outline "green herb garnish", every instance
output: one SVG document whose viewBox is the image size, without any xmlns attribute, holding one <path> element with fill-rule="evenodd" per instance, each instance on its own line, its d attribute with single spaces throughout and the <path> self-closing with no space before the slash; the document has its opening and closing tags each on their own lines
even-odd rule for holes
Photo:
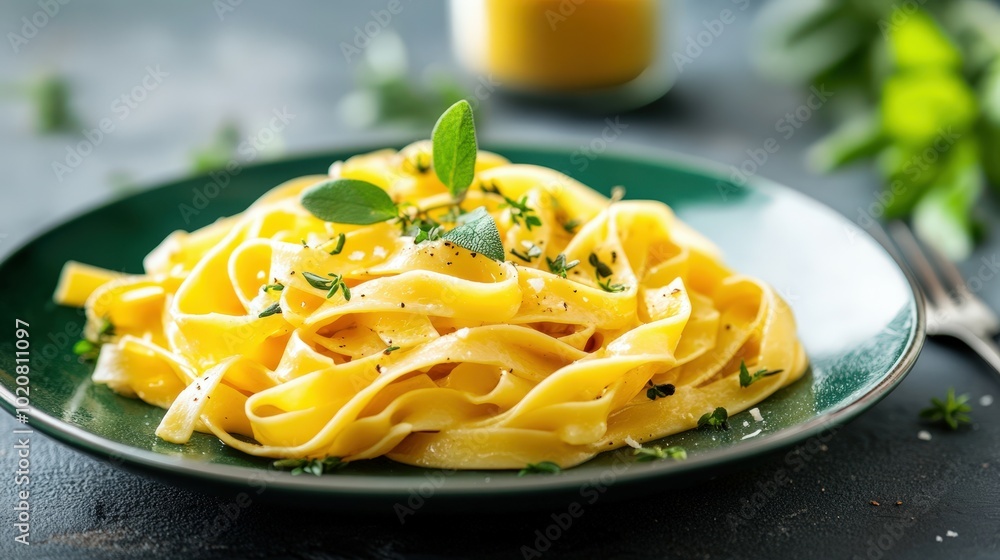
<svg viewBox="0 0 1000 560">
<path fill-rule="evenodd" d="M 265 285 L 262 289 L 264 292 L 273 291 L 282 291 L 285 286 L 280 283 L 273 283 L 275 284 L 269 284 Z"/>
<path fill-rule="evenodd" d="M 531 231 L 533 227 L 542 225 L 540 218 L 536 215 L 534 209 L 527 205 L 527 196 L 522 196 L 520 200 L 516 201 L 505 196 L 506 203 L 510 210 L 510 214 L 512 223 L 522 225 Z"/>
<path fill-rule="evenodd" d="M 343 468 L 347 463 L 342 461 L 339 457 L 327 457 L 322 459 L 283 459 L 274 461 L 273 466 L 278 469 L 283 470 L 290 470 L 292 475 L 296 476 L 307 473 L 317 476 Z"/>
<path fill-rule="evenodd" d="M 518 472 L 518 476 L 521 477 L 530 474 L 557 474 L 561 471 L 561 467 L 555 463 L 550 461 L 543 461 L 538 463 L 530 463 Z"/>
<path fill-rule="evenodd" d="M 417 243 L 442 239 L 450 241 L 461 247 L 501 262 L 505 261 L 505 253 L 495 221 L 482 207 L 463 214 L 458 206 L 474 178 L 477 146 L 471 106 L 464 100 L 458 102 L 445 112 L 437 122 L 432 135 L 433 166 L 440 180 L 447 186 L 452 197 L 448 216 L 459 225 L 448 232 L 436 221 L 427 216 L 430 209 L 404 214 L 384 190 L 363 180 L 341 179 L 323 182 L 305 191 L 301 197 L 301 204 L 316 217 L 328 222 L 361 225 L 372 224 L 398 218 L 405 235 L 412 235 Z M 338 286 L 343 290 L 346 299 L 350 299 L 349 289 L 335 274 L 333 282 L 314 274 L 311 283 L 314 287 L 329 290 L 329 298 Z"/>
<path fill-rule="evenodd" d="M 89 340 L 81 339 L 76 342 L 73 347 L 73 352 L 81 359 L 85 361 L 92 361 L 97 359 L 100 351 L 100 345 Z"/>
<path fill-rule="evenodd" d="M 575 233 L 575 230 L 584 222 L 580 219 L 571 219 L 564 223 L 563 226 L 564 230 L 571 234 Z"/>
<path fill-rule="evenodd" d="M 709 427 L 716 429 L 728 429 L 728 414 L 725 408 L 721 407 L 717 407 L 713 412 L 707 413 L 701 416 L 698 422 L 698 428 Z"/>
<path fill-rule="evenodd" d="M 76 342 L 71 350 L 83 361 L 93 361 L 97 359 L 102 345 L 115 335 L 115 325 L 106 317 L 101 319 L 101 323 L 97 330 L 97 341 L 82 339 Z"/>
<path fill-rule="evenodd" d="M 653 384 L 646 392 L 646 396 L 651 400 L 655 400 L 658 398 L 662 398 L 673 395 L 675 392 L 675 385 L 667 383 L 669 384 L 659 384 L 661 385 Z"/>
<path fill-rule="evenodd" d="M 971 418 L 967 413 L 971 412 L 971 407 L 967 402 L 969 399 L 969 394 L 964 394 L 956 397 L 954 388 L 949 388 L 945 401 L 935 398 L 931 399 L 932 406 L 921 411 L 919 417 L 936 422 L 943 422 L 953 430 L 957 430 L 962 423 L 971 423 Z"/>
<path fill-rule="evenodd" d="M 512 248 L 510 251 L 512 255 L 516 256 L 522 260 L 529 263 L 534 259 L 542 255 L 542 251 L 541 248 L 534 244 L 523 240 L 522 244 L 526 250 L 522 252 Z"/>
<path fill-rule="evenodd" d="M 775 375 L 784 371 L 782 370 L 773 370 L 761 369 L 756 372 L 751 374 L 746 366 L 745 362 L 741 359 L 739 379 L 741 387 L 748 387 L 764 377 Z"/>
<path fill-rule="evenodd" d="M 106 317 L 102 319 L 101 325 L 98 330 L 98 336 L 103 343 L 105 338 L 115 336 L 115 325 Z"/>
<path fill-rule="evenodd" d="M 271 305 L 262 311 L 258 316 L 259 318 L 263 318 L 271 316 L 277 314 L 281 313 L 280 303 L 276 302 Z"/>
<path fill-rule="evenodd" d="M 636 458 L 636 462 L 648 462 L 656 460 L 660 460 L 668 458 L 676 460 L 685 460 L 687 457 L 687 451 L 681 446 L 674 446 L 663 448 L 655 445 L 650 447 L 642 447 L 634 449 L 633 454 Z"/>
<path fill-rule="evenodd" d="M 554 259 L 546 258 L 547 264 L 551 272 L 564 278 L 567 278 L 567 272 L 579 264 L 579 260 L 575 260 L 567 262 L 565 253 L 561 253 Z"/>
<path fill-rule="evenodd" d="M 306 271 L 301 274 L 311 286 L 317 289 L 323 290 L 327 290 L 327 299 L 331 298 L 339 289 L 343 293 L 345 300 L 349 301 L 351 297 L 350 289 L 343 280 L 343 276 L 339 274 L 327 273 L 329 278 L 310 272 Z"/>
<path fill-rule="evenodd" d="M 346 240 L 346 236 L 344 233 L 340 233 L 337 238 L 336 244 L 334 248 L 328 253 L 331 255 L 336 255 L 340 254 L 343 250 Z"/>
<path fill-rule="evenodd" d="M 426 241 L 435 241 L 439 239 L 444 235 L 445 231 L 443 227 L 439 225 L 433 225 L 426 229 L 423 227 L 418 227 L 414 236 L 414 243 L 420 243 Z"/>
<path fill-rule="evenodd" d="M 595 275 L 597 283 L 604 291 L 615 293 L 624 291 L 626 288 L 624 285 L 610 282 L 610 278 L 613 273 L 612 269 L 605 263 L 600 260 L 596 253 L 591 253 L 587 261 L 595 268 Z"/>
<path fill-rule="evenodd" d="M 472 107 L 466 100 L 460 100 L 443 113 L 435 125 L 432 134 L 432 151 L 434 171 L 439 179 L 446 187 L 456 201 L 463 199 L 466 192 L 474 177 L 477 152 L 477 142 Z"/>
<path fill-rule="evenodd" d="M 316 217 L 327 222 L 357 225 L 368 225 L 386 221 L 399 216 L 399 210 L 386 191 L 374 184 L 359 179 L 338 179 L 324 182 L 309 188 L 301 196 L 301 204 Z"/>
<path fill-rule="evenodd" d="M 382 352 L 386 355 L 390 354 L 394 351 L 398 350 L 401 348 L 398 346 L 390 345 Z"/>
<path fill-rule="evenodd" d="M 480 253 L 494 260 L 504 262 L 505 253 L 498 229 L 493 218 L 482 206 L 463 216 L 464 221 L 454 229 L 443 235 L 442 239 L 450 241 L 461 247 L 476 253 Z"/>
<path fill-rule="evenodd" d="M 516 225 L 522 225 L 531 231 L 533 227 L 543 225 L 540 219 L 536 214 L 534 209 L 527 204 L 527 196 L 522 196 L 519 200 L 515 200 L 504 195 L 499 189 L 495 182 L 492 182 L 488 185 L 480 185 L 483 192 L 494 194 L 501 196 L 506 202 L 500 208 L 510 208 L 511 222 Z"/>
</svg>

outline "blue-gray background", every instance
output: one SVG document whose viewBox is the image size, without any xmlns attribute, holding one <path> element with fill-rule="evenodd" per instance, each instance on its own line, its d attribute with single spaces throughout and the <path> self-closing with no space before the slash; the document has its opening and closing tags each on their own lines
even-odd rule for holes
<svg viewBox="0 0 1000 560">
<path fill-rule="evenodd" d="M 355 87 L 356 67 L 345 60 L 340 47 L 387 2 L 269 2 L 246 0 L 220 17 L 210 2 L 69 2 L 15 54 L 8 44 L 0 45 L 0 165 L 0 255 L 7 253 L 45 227 L 124 192 L 190 173 L 193 152 L 209 143 L 223 121 L 236 120 L 247 134 L 264 128 L 276 108 L 296 115 L 271 147 L 272 154 L 310 152 L 380 140 L 394 133 L 353 130 L 338 111 L 338 101 Z M 548 557 L 662 558 L 914 558 L 1000 558 L 1000 405 L 975 407 L 975 426 L 954 435 L 935 430 L 931 442 L 917 440 L 920 407 L 951 385 L 974 397 L 1000 393 L 997 376 L 961 347 L 931 342 L 910 375 L 892 395 L 841 432 L 761 505 L 752 522 L 735 530 L 726 522 L 787 464 L 783 456 L 683 491 L 591 509 L 544 555 Z M 520 545 L 534 541 L 534 531 L 552 523 L 548 512 L 466 518 L 421 518 L 400 527 L 394 519 L 355 519 L 256 504 L 241 513 L 235 527 L 211 543 L 202 542 L 203 524 L 231 500 L 175 489 L 122 472 L 42 438 L 32 447 L 35 496 L 31 548 L 13 544 L 10 522 L 15 489 L 6 473 L 0 489 L 0 556 L 22 558 L 92 557 L 333 558 L 520 557 Z M 612 148 L 668 149 L 738 165 L 774 131 L 780 119 L 806 102 L 807 92 L 771 84 L 756 73 L 747 54 L 757 1 L 745 11 L 684 70 L 674 91 L 654 106 L 619 116 L 627 127 Z M 821 109 L 757 172 L 821 200 L 855 221 L 867 215 L 880 185 L 872 171 L 861 166 L 833 176 L 815 176 L 804 167 L 804 150 L 830 126 Z M 483 143 L 503 139 L 585 146 L 605 129 L 604 117 L 557 112 L 492 95 L 480 135 Z M 72 86 L 71 104 L 86 129 L 109 117 L 117 125 L 73 171 L 57 178 L 51 162 L 65 162 L 67 148 L 85 139 L 81 132 L 47 136 L 34 134 L 31 102 L 12 91 L 45 71 L 67 76 Z M 405 41 L 414 71 L 434 65 L 454 71 L 443 1 L 405 2 L 388 27 Z M 730 0 L 678 0 L 663 23 L 675 35 L 666 56 L 701 28 L 702 21 L 738 4 Z M 167 75 L 124 119 L 114 100 L 140 84 L 150 66 Z M 29 0 L 0 5 L 0 32 L 16 31 L 40 6 Z M 15 471 L 10 441 L 14 420 L 0 416 L 0 473 Z M 970 275 L 1000 251 L 1000 232 L 994 226 L 990 240 L 962 267 Z M 1000 307 L 1000 281 L 992 279 L 981 292 L 995 308 Z M 959 535 L 936 542 L 951 529 Z M 985 202 L 995 216 L 996 201 Z"/>
</svg>

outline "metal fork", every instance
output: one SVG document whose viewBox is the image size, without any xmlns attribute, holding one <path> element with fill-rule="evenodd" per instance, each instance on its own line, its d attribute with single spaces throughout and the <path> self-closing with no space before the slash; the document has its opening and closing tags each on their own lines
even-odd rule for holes
<svg viewBox="0 0 1000 560">
<path fill-rule="evenodd" d="M 948 336 L 961 340 L 979 355 L 1000 374 L 1000 348 L 992 338 L 1000 331 L 1000 319 L 994 311 L 972 292 L 956 267 L 946 258 L 930 246 L 922 248 L 911 231 L 904 223 L 897 221 L 889 224 L 889 235 L 906 258 L 901 258 L 887 238 L 883 240 L 883 244 L 900 265 L 916 273 L 926 296 L 927 334 L 934 336 Z M 939 275 L 934 264 L 944 277 L 944 281 Z M 885 237 L 884 233 L 875 237 Z M 946 289 L 945 282 L 950 285 Z"/>
</svg>

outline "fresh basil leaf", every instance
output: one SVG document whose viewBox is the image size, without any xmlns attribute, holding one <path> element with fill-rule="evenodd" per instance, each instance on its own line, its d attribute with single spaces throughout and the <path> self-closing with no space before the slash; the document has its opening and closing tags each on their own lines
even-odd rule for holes
<svg viewBox="0 0 1000 560">
<path fill-rule="evenodd" d="M 453 105 L 439 118 L 432 132 L 432 148 L 434 172 L 455 199 L 461 199 L 473 181 L 477 152 L 477 143 L 472 109 L 468 101 L 462 100 Z"/>
<path fill-rule="evenodd" d="M 354 179 L 337 179 L 319 184 L 309 188 L 301 195 L 301 203 L 308 211 L 321 220 L 334 223 L 360 225 L 367 225 L 386 221 L 399 216 L 399 211 L 388 194 L 379 187 L 366 181 Z"/>
<path fill-rule="evenodd" d="M 473 252 L 480 253 L 494 260 L 501 262 L 505 260 L 505 253 L 498 229 L 492 216 L 486 212 L 485 207 L 480 207 L 470 213 L 468 220 L 442 236 L 442 239 L 450 241 Z"/>
</svg>

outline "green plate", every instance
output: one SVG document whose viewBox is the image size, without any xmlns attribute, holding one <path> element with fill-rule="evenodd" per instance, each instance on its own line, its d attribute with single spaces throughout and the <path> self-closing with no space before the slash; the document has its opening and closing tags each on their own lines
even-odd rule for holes
<svg viewBox="0 0 1000 560">
<path fill-rule="evenodd" d="M 914 363 L 925 335 L 922 302 L 911 281 L 876 242 L 839 214 L 792 190 L 756 178 L 743 187 L 728 182 L 723 168 L 663 153 L 640 155 L 608 154 L 582 163 L 570 150 L 496 146 L 492 147 L 515 162 L 534 163 L 562 170 L 606 194 L 613 185 L 625 185 L 630 199 L 659 199 L 671 205 L 680 217 L 720 245 L 732 267 L 772 283 L 793 307 L 812 366 L 805 377 L 758 405 L 765 421 L 757 422 L 746 412 L 733 416 L 729 432 L 692 431 L 666 438 L 663 443 L 685 446 L 689 452 L 688 460 L 635 463 L 626 452 L 602 454 L 588 463 L 556 475 L 516 476 L 516 472 L 427 470 L 380 460 L 357 462 L 336 474 L 295 476 L 269 468 L 269 461 L 244 455 L 201 433 L 184 446 L 160 441 L 153 433 L 164 411 L 135 400 L 123 398 L 90 381 L 91 366 L 79 363 L 71 348 L 84 322 L 83 311 L 56 306 L 51 299 L 62 264 L 71 259 L 125 272 L 141 272 L 141 258 L 172 230 L 196 228 L 241 211 L 266 190 L 292 177 L 325 172 L 332 161 L 370 150 L 356 149 L 248 167 L 236 176 L 199 177 L 162 186 L 97 208 L 42 234 L 0 264 L 0 320 L 0 403 L 12 414 L 16 407 L 15 319 L 27 322 L 30 336 L 30 423 L 26 426 L 114 464 L 179 484 L 219 491 L 241 490 L 256 498 L 355 510 L 459 510 L 484 511 L 592 501 L 612 487 L 621 496 L 689 483 L 725 469 L 739 469 L 749 459 L 800 442 L 817 448 L 835 427 L 873 405 L 897 384 Z"/>
</svg>

